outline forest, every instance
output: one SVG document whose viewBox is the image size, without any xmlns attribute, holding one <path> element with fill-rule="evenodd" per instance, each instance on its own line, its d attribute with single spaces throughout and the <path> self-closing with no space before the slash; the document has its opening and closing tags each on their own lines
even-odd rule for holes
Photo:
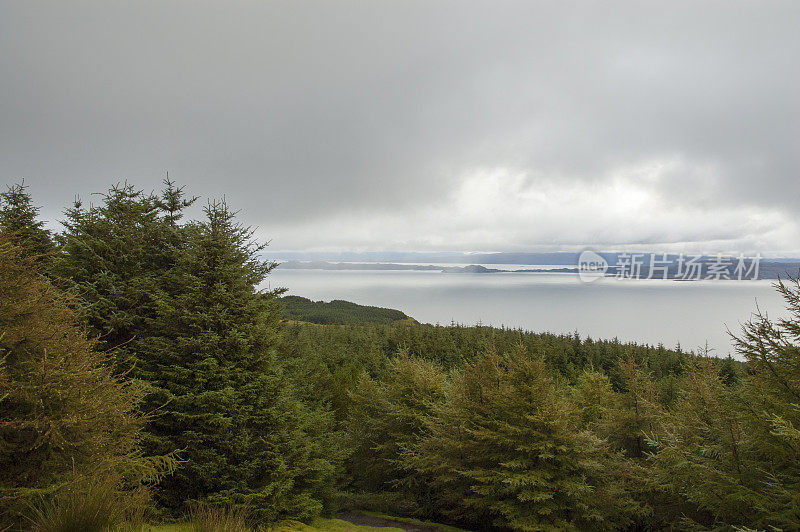
<svg viewBox="0 0 800 532">
<path fill-rule="evenodd" d="M 283 308 L 282 317 L 287 320 L 321 324 L 383 323 L 393 323 L 403 320 L 410 320 L 412 319 L 400 310 L 363 305 L 341 300 L 334 300 L 329 302 L 321 301 L 315 301 L 299 296 L 291 295 L 281 297 L 279 301 Z"/>
<path fill-rule="evenodd" d="M 730 338 L 738 359 L 643 344 L 482 326 L 419 324 L 398 311 L 283 297 L 284 289 L 259 290 L 276 266 L 254 232 L 225 201 L 207 201 L 199 219 L 187 219 L 197 199 L 169 180 L 160 192 L 148 193 L 126 183 L 113 186 L 95 204 L 76 203 L 65 210 L 61 229 L 53 233 L 40 218 L 36 203 L 23 185 L 10 185 L 0 198 L 0 530 L 68 531 L 149 530 L 184 523 L 188 530 L 294 530 L 357 509 L 445 524 L 468 530 L 800 530 L 800 283 L 791 276 L 775 284 L 785 301 L 788 318 L 775 320 L 758 313 Z"/>
</svg>

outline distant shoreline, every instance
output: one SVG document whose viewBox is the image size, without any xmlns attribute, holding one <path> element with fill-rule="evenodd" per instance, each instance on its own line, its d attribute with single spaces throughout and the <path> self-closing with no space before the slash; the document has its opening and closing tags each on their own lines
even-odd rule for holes
<svg viewBox="0 0 800 532">
<path fill-rule="evenodd" d="M 457 265 L 448 266 L 440 265 L 412 264 L 385 263 L 381 262 L 373 263 L 362 263 L 315 261 L 297 261 L 293 260 L 278 264 L 281 269 L 312 269 L 340 271 L 348 270 L 367 271 L 436 271 L 444 273 L 566 273 L 578 274 L 577 268 L 555 268 L 525 269 L 515 270 L 491 268 L 474 264 L 461 266 Z"/>
<path fill-rule="evenodd" d="M 478 264 L 462 265 L 403 264 L 388 262 L 333 262 L 316 260 L 308 261 L 290 260 L 279 264 L 280 269 L 291 270 L 363 271 L 426 271 L 446 273 L 491 274 L 499 273 L 560 274 L 578 274 L 578 267 L 550 268 L 503 269 L 489 268 Z M 763 260 L 761 264 L 757 280 L 776 280 L 780 278 L 784 279 L 791 275 L 798 275 L 798 264 L 793 262 L 774 262 Z M 669 271 L 666 280 L 691 281 L 695 279 L 683 279 L 674 269 Z M 610 266 L 604 277 L 615 277 L 617 273 L 617 266 Z M 648 275 L 647 269 L 643 268 L 639 279 L 647 279 Z M 662 279 L 662 275 L 658 274 L 655 278 Z M 737 280 L 722 278 L 718 280 Z"/>
</svg>

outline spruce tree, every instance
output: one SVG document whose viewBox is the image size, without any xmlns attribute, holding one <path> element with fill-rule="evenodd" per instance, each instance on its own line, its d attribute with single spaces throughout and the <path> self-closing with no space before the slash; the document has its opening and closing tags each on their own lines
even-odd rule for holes
<svg viewBox="0 0 800 532">
<path fill-rule="evenodd" d="M 785 301 L 786 317 L 773 320 L 759 310 L 751 321 L 744 325 L 741 335 L 734 337 L 734 344 L 739 354 L 747 361 L 746 370 L 740 381 L 740 406 L 746 416 L 747 426 L 746 434 L 751 441 L 752 448 L 759 458 L 757 490 L 761 495 L 754 505 L 758 510 L 757 526 L 772 526 L 787 529 L 800 529 L 800 278 L 790 277 L 774 285 Z M 728 383 L 727 374 L 722 374 Z"/>
<path fill-rule="evenodd" d="M 657 450 L 653 458 L 655 478 L 664 492 L 674 496 L 678 513 L 695 523 L 713 527 L 721 525 L 762 529 L 793 530 L 800 528 L 800 423 L 800 286 L 797 279 L 791 278 L 776 285 L 787 305 L 788 317 L 773 321 L 759 311 L 734 340 L 737 350 L 746 360 L 745 371 L 732 382 L 729 364 L 700 359 L 686 377 L 681 398 L 663 419 L 663 426 L 651 439 Z"/>
<path fill-rule="evenodd" d="M 519 530 L 614 529 L 628 521 L 619 511 L 629 506 L 623 494 L 614 488 L 610 472 L 605 470 L 605 460 L 610 452 L 602 440 L 587 431 L 578 431 L 575 423 L 577 412 L 564 393 L 548 374 L 541 359 L 531 358 L 519 347 L 504 355 L 489 353 L 466 365 L 462 374 L 455 378 L 445 404 L 437 410 L 430 428 L 430 435 L 421 442 L 411 458 L 422 472 L 435 478 L 433 486 L 440 495 L 440 503 L 446 517 L 483 529 L 495 527 Z"/>
<path fill-rule="evenodd" d="M 653 507 L 657 502 L 652 486 L 647 480 L 650 473 L 644 457 L 631 456 L 629 444 L 631 425 L 634 431 L 640 431 L 643 438 L 648 434 L 630 422 L 632 401 L 613 389 L 610 378 L 603 374 L 594 370 L 587 370 L 580 377 L 570 392 L 578 413 L 578 428 L 591 432 L 600 439 L 608 443 L 612 451 L 603 458 L 604 468 L 612 474 L 614 482 L 609 485 L 620 494 L 617 505 L 618 515 L 630 518 L 632 529 L 645 529 L 654 528 Z M 628 371 L 633 368 L 628 364 Z"/>
<path fill-rule="evenodd" d="M 44 222 L 38 219 L 39 208 L 33 205 L 32 199 L 24 183 L 10 185 L 5 192 L 0 193 L 0 230 L 16 243 L 24 253 L 36 257 L 38 261 L 49 261 L 49 255 L 53 250 L 53 244 L 51 232 L 44 227 Z"/>
<path fill-rule="evenodd" d="M 159 301 L 169 296 L 172 286 L 168 275 L 174 266 L 181 239 L 172 238 L 179 229 L 166 222 L 164 213 L 159 209 L 158 198 L 126 184 L 114 186 L 102 196 L 101 204 L 85 207 L 79 199 L 66 213 L 65 230 L 56 236 L 61 248 L 54 265 L 54 274 L 68 283 L 84 302 L 85 313 L 91 332 L 99 337 L 101 349 L 114 351 L 117 361 L 134 370 L 135 376 L 142 362 L 138 357 L 137 342 L 146 336 L 157 314 Z"/>
<path fill-rule="evenodd" d="M 145 484 L 154 481 L 173 464 L 172 459 L 144 458 L 139 447 L 139 436 L 145 420 L 136 410 L 143 390 L 140 385 L 124 378 L 108 362 L 108 356 L 95 349 L 96 341 L 88 338 L 71 301 L 52 286 L 49 281 L 37 272 L 37 265 L 29 251 L 14 245 L 11 235 L 0 233 L 0 441 L 0 524 L 10 524 L 19 519 L 18 512 L 28 504 L 78 484 L 88 476 L 102 482 L 105 489 L 133 494 L 142 490 Z"/>
<path fill-rule="evenodd" d="M 140 192 L 128 184 L 111 188 L 100 205 L 85 208 L 79 204 L 69 211 L 56 271 L 71 281 L 84 302 L 90 326 L 100 336 L 101 348 L 117 347 L 119 363 L 149 386 L 141 407 L 154 415 L 143 439 L 144 448 L 155 454 L 181 450 L 182 465 L 156 492 L 156 499 L 171 512 L 182 513 L 191 501 L 250 505 L 255 517 L 266 522 L 283 517 L 311 517 L 331 501 L 332 478 L 338 454 L 329 450 L 326 432 L 332 422 L 325 410 L 308 410 L 296 397 L 276 351 L 280 317 L 274 292 L 260 293 L 256 289 L 275 265 L 259 258 L 264 247 L 253 242 L 251 229 L 241 226 L 223 201 L 209 204 L 202 222 L 183 222 L 181 212 L 193 202 L 169 181 L 160 197 Z"/>
<path fill-rule="evenodd" d="M 683 381 L 681 397 L 662 419 L 660 429 L 649 436 L 649 442 L 655 446 L 650 473 L 659 490 L 672 499 L 672 505 L 660 508 L 667 513 L 663 517 L 666 522 L 683 522 L 685 526 L 696 525 L 713 526 L 721 524 L 743 526 L 755 524 L 758 520 L 756 506 L 761 496 L 756 489 L 761 467 L 748 439 L 746 417 L 735 392 L 725 385 L 715 364 L 708 359 L 700 358 L 692 366 Z"/>
<path fill-rule="evenodd" d="M 635 458 L 642 458 L 651 450 L 646 439 L 646 435 L 655 431 L 662 411 L 658 403 L 656 387 L 652 375 L 647 366 L 640 364 L 632 356 L 619 363 L 623 377 L 624 389 L 619 396 L 619 402 L 615 413 L 608 421 L 612 425 L 606 429 L 609 439 L 615 447 L 625 450 L 628 456 Z"/>
<path fill-rule="evenodd" d="M 433 502 L 435 498 L 431 490 L 431 479 L 418 471 L 407 461 L 407 454 L 413 453 L 419 440 L 427 434 L 427 426 L 434 407 L 443 401 L 447 384 L 446 377 L 441 368 L 430 362 L 411 357 L 404 351 L 390 362 L 382 379 L 374 380 L 364 374 L 351 394 L 351 403 L 347 424 L 352 452 L 348 460 L 348 472 L 353 481 L 353 488 L 366 494 L 364 504 L 381 505 L 384 511 L 430 517 L 434 514 Z"/>
<path fill-rule="evenodd" d="M 181 448 L 184 465 L 161 485 L 156 497 L 167 507 L 180 510 L 187 501 L 248 505 L 257 519 L 268 523 L 285 517 L 310 518 L 321 512 L 335 468 L 324 457 L 328 452 L 319 433 L 330 421 L 308 410 L 296 399 L 275 353 L 280 312 L 272 293 L 259 293 L 256 288 L 276 265 L 258 257 L 263 248 L 252 240 L 252 230 L 237 223 L 225 202 L 213 202 L 205 210 L 207 220 L 187 226 L 186 250 L 177 261 L 175 277 L 180 287 L 173 299 L 160 304 L 152 335 L 140 344 L 153 392 L 148 399 L 148 406 L 160 408 L 160 413 L 149 426 L 153 442 L 162 449 Z"/>
</svg>

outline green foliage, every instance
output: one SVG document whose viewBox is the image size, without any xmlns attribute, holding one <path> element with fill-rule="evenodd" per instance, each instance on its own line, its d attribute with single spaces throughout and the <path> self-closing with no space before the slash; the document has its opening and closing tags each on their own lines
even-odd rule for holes
<svg viewBox="0 0 800 532">
<path fill-rule="evenodd" d="M 320 324 L 352 324 L 375 323 L 390 324 L 397 321 L 410 319 L 407 315 L 398 310 L 371 306 L 367 306 L 340 300 L 334 300 L 329 302 L 319 301 L 312 301 L 306 298 L 298 296 L 285 296 L 279 299 L 284 306 L 282 315 L 284 319 L 302 321 Z"/>
<path fill-rule="evenodd" d="M 332 421 L 324 407 L 309 409 L 297 397 L 276 353 L 281 313 L 275 299 L 279 292 L 261 293 L 256 290 L 275 265 L 259 259 L 264 246 L 254 243 L 252 230 L 239 224 L 224 202 L 211 202 L 205 209 L 205 220 L 180 224 L 182 210 L 192 202 L 183 198 L 182 191 L 169 182 L 160 198 L 137 191 L 129 185 L 112 188 L 99 205 L 85 209 L 78 205 L 68 213 L 67 231 L 59 237 L 63 247 L 55 270 L 72 282 L 84 301 L 89 323 L 105 346 L 119 346 L 120 360 L 134 376 L 149 383 L 141 408 L 155 414 L 146 426 L 145 449 L 156 454 L 180 450 L 183 462 L 176 472 L 164 480 L 155 493 L 157 502 L 174 513 L 183 511 L 187 502 L 204 501 L 217 505 L 248 505 L 255 519 L 271 523 L 286 517 L 314 518 L 333 497 L 332 480 L 339 454 L 330 452 L 331 442 L 338 434 L 330 428 Z"/>
<path fill-rule="evenodd" d="M 572 399 L 579 412 L 580 421 L 582 425 L 606 437 L 612 435 L 613 429 L 609 427 L 622 403 L 621 393 L 615 392 L 608 376 L 590 368 L 581 375 L 572 390 Z"/>
<path fill-rule="evenodd" d="M 682 397 L 663 419 L 664 429 L 651 438 L 659 450 L 654 456 L 653 474 L 663 491 L 674 496 L 680 513 L 705 526 L 731 525 L 788 530 L 800 529 L 800 439 L 796 428 L 800 422 L 800 287 L 796 278 L 776 285 L 786 302 L 789 317 L 773 322 L 761 313 L 743 327 L 742 335 L 734 338 L 737 349 L 747 360 L 746 373 L 737 377 L 738 385 L 731 385 L 730 373 L 725 366 L 718 367 L 702 360 L 689 372 L 682 386 Z"/>
<path fill-rule="evenodd" d="M 137 443 L 145 419 L 135 411 L 143 390 L 137 383 L 121 378 L 107 362 L 107 356 L 95 349 L 95 340 L 88 339 L 69 300 L 40 275 L 30 254 L 11 243 L 8 234 L 0 236 L 0 433 L 3 442 L 0 448 L 0 506 L 4 521 L 14 520 L 21 507 L 40 497 L 46 497 L 66 486 L 81 482 L 85 476 L 107 479 L 111 497 L 123 491 L 133 496 L 172 465 L 170 459 L 144 458 Z"/>
<path fill-rule="evenodd" d="M 386 510 L 395 513 L 429 515 L 433 512 L 430 478 L 416 471 L 405 462 L 404 454 L 414 449 L 419 439 L 425 436 L 428 422 L 434 407 L 443 401 L 447 383 L 443 371 L 430 362 L 409 357 L 405 352 L 391 362 L 382 379 L 377 381 L 363 375 L 351 396 L 352 401 L 347 424 L 352 453 L 348 461 L 348 474 L 356 491 L 376 494 L 380 493 Z"/>
<path fill-rule="evenodd" d="M 34 507 L 32 522 L 38 530 L 101 530 L 136 519 L 153 483 L 175 464 L 170 453 L 180 449 L 181 466 L 153 489 L 159 509 L 178 516 L 191 508 L 191 527 L 204 530 L 241 530 L 290 518 L 312 521 L 342 499 L 355 506 L 460 523 L 481 530 L 800 529 L 800 281 L 794 278 L 776 285 L 788 304 L 789 317 L 774 322 L 759 314 L 734 341 L 745 362 L 699 356 L 678 349 L 501 328 L 420 325 L 398 311 L 335 301 L 325 303 L 258 290 L 276 264 L 261 259 L 264 249 L 224 202 L 210 202 L 201 221 L 184 221 L 184 211 L 195 202 L 169 180 L 159 195 L 147 194 L 127 184 L 112 187 L 96 205 L 69 208 L 56 251 L 23 184 L 0 195 L 0 525 L 20 526 L 21 511 Z M 316 520 L 321 528 L 358 529 L 342 522 Z M 314 529 L 287 520 L 276 529 Z M 72 292 L 66 297 L 48 279 Z"/>
<path fill-rule="evenodd" d="M 657 382 L 681 374 L 690 355 L 680 351 L 616 341 L 582 340 L 575 335 L 559 335 L 481 326 L 466 327 L 458 325 L 444 326 L 399 322 L 393 325 L 371 324 L 328 326 L 300 323 L 288 324 L 282 337 L 280 351 L 287 356 L 294 381 L 302 387 L 305 398 L 331 405 L 338 420 L 345 420 L 350 403 L 349 396 L 364 371 L 372 377 L 380 377 L 397 352 L 404 351 L 413 357 L 433 362 L 447 372 L 460 368 L 465 362 L 490 349 L 508 351 L 521 342 L 528 352 L 544 359 L 548 370 L 562 380 L 575 383 L 585 369 L 594 368 L 608 377 L 615 390 L 623 389 L 626 382 L 621 362 L 630 359 L 647 366 Z"/>
<path fill-rule="evenodd" d="M 753 504 L 764 496 L 751 489 L 758 484 L 759 466 L 746 439 L 745 417 L 733 392 L 725 386 L 716 368 L 706 360 L 700 360 L 688 373 L 683 384 L 681 398 L 660 421 L 664 427 L 650 438 L 658 451 L 653 457 L 652 477 L 662 491 L 673 496 L 674 506 L 667 520 L 685 516 L 696 522 L 710 525 L 720 522 L 742 526 L 753 522 Z"/>
<path fill-rule="evenodd" d="M 452 519 L 485 529 L 495 527 L 519 530 L 614 529 L 620 524 L 612 518 L 624 520 L 622 513 L 629 504 L 614 487 L 614 477 L 605 468 L 605 460 L 614 455 L 603 441 L 587 431 L 579 431 L 576 425 L 577 412 L 564 393 L 548 374 L 541 359 L 527 356 L 522 346 L 502 355 L 491 352 L 465 365 L 463 372 L 456 376 L 445 403 L 436 409 L 436 415 L 430 426 L 430 434 L 410 453 L 410 458 L 420 471 L 434 478 L 433 487 L 438 494 L 442 512 Z"/>
<path fill-rule="evenodd" d="M 743 327 L 742 336 L 734 338 L 737 350 L 748 361 L 744 387 L 747 408 L 759 446 L 759 450 L 770 458 L 771 464 L 769 475 L 776 475 L 778 483 L 790 493 L 800 478 L 800 440 L 796 430 L 800 425 L 800 279 L 791 278 L 776 285 L 786 304 L 788 317 L 772 321 L 759 311 L 755 318 Z"/>
<path fill-rule="evenodd" d="M 275 302 L 254 290 L 274 265 L 257 260 L 261 247 L 251 244 L 251 230 L 238 225 L 224 203 L 214 203 L 206 209 L 207 221 L 190 226 L 187 250 L 177 264 L 182 289 L 172 304 L 163 307 L 158 336 L 151 337 L 148 358 L 156 364 L 151 382 L 160 389 L 151 400 L 165 405 L 162 413 L 151 425 L 151 431 L 164 445 L 184 449 L 187 461 L 163 486 L 158 498 L 168 507 L 179 508 L 184 500 L 208 500 L 216 504 L 245 504 L 251 506 L 255 518 L 272 522 L 288 516 L 310 518 L 322 512 L 324 491 L 334 468 L 325 457 L 323 428 L 329 424 L 324 415 L 307 410 L 292 394 L 291 384 L 284 378 L 274 352 L 278 319 Z"/>
<path fill-rule="evenodd" d="M 33 205 L 32 199 L 24 183 L 8 186 L 5 192 L 0 193 L 0 230 L 7 235 L 12 241 L 23 249 L 25 254 L 35 257 L 39 260 L 48 260 L 53 248 L 52 236 L 49 230 L 45 229 L 44 222 L 38 219 L 39 208 Z"/>
<path fill-rule="evenodd" d="M 140 368 L 145 361 L 139 357 L 139 341 L 149 335 L 150 329 L 157 320 L 160 302 L 174 292 L 175 267 L 183 245 L 182 229 L 169 222 L 177 213 L 162 210 L 158 197 L 143 192 L 126 183 L 112 187 L 102 198 L 102 203 L 85 208 L 79 199 L 66 213 L 65 230 L 56 237 L 62 251 L 57 255 L 54 267 L 55 274 L 73 288 L 83 301 L 86 319 L 92 333 L 99 336 L 100 348 L 104 350 L 114 349 L 117 360 L 129 367 Z M 168 190 L 175 187 L 168 182 Z"/>
<path fill-rule="evenodd" d="M 635 360 L 629 358 L 621 363 L 625 389 L 614 403 L 616 410 L 608 419 L 605 427 L 604 436 L 610 439 L 615 446 L 626 451 L 627 455 L 636 458 L 643 458 L 647 452 L 651 451 L 646 441 L 645 435 L 655 432 L 661 413 L 655 383 L 652 375 L 647 368 L 637 364 Z"/>
</svg>

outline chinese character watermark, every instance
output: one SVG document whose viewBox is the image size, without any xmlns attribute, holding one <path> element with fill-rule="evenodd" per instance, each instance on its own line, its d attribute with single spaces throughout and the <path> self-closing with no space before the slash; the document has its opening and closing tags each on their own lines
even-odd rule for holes
<svg viewBox="0 0 800 532">
<path fill-rule="evenodd" d="M 583 282 L 591 282 L 600 278 L 609 277 L 619 279 L 656 279 L 690 281 L 713 280 L 758 280 L 761 256 L 757 255 L 750 257 L 739 254 L 738 256 L 722 254 L 708 256 L 700 254 L 695 255 L 660 253 L 635 253 L 601 254 L 588 250 L 581 253 L 578 260 L 578 275 Z"/>
</svg>

